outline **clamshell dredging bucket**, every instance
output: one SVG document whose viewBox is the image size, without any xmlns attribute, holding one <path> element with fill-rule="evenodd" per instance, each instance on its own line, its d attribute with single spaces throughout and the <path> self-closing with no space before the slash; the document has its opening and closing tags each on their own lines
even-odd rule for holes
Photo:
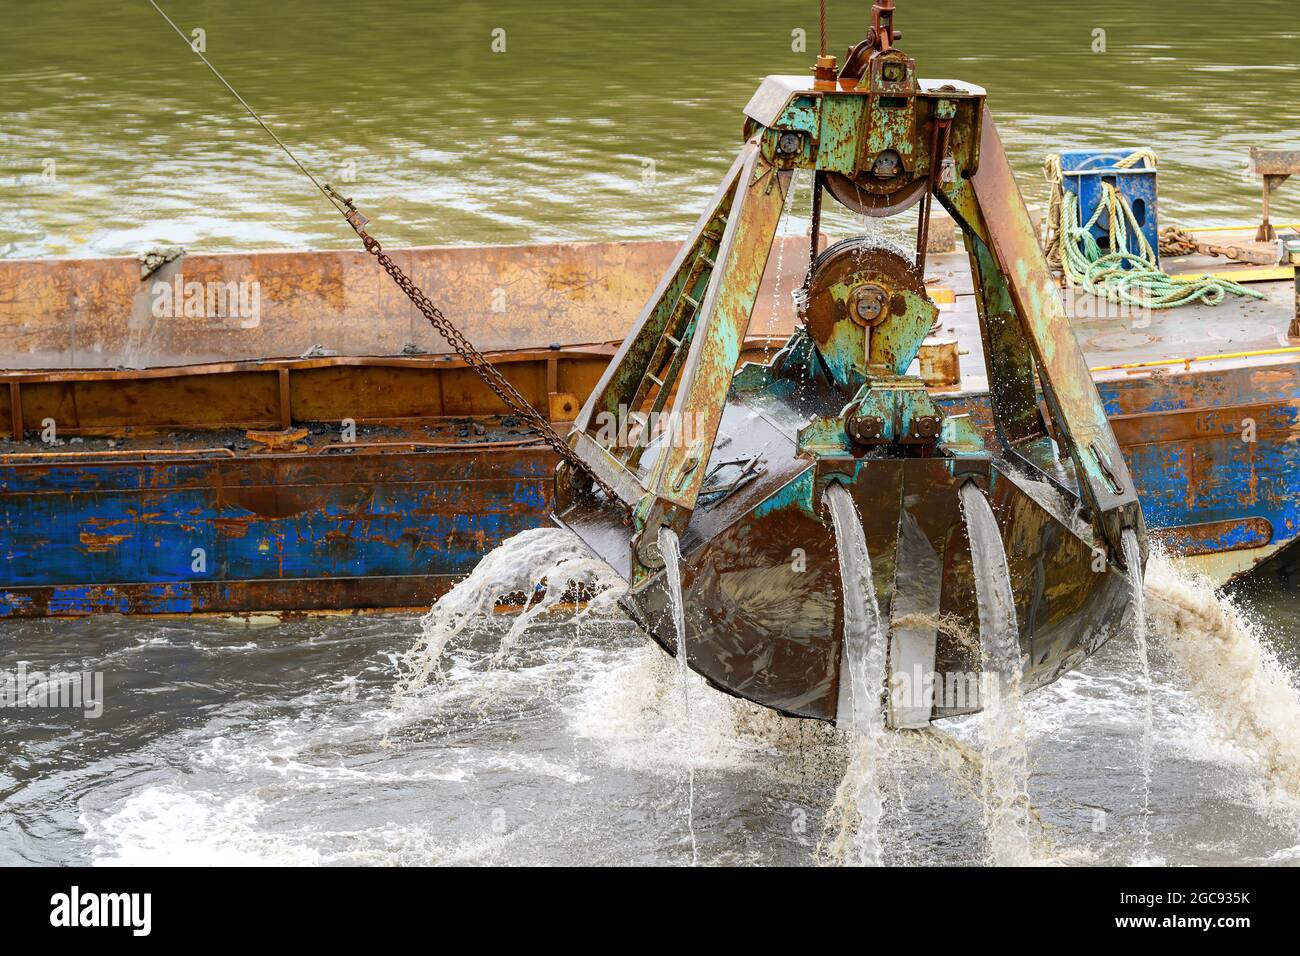
<svg viewBox="0 0 1300 956">
<path fill-rule="evenodd" d="M 727 457 L 758 458 L 759 475 L 714 504 L 698 507 L 682 539 L 682 576 L 689 665 L 718 688 L 790 715 L 836 720 L 842 675 L 844 616 L 840 561 L 824 499 L 828 482 L 840 482 L 849 490 L 860 516 L 871 561 L 877 601 L 888 630 L 888 712 L 894 726 L 913 726 L 979 709 L 979 620 L 970 544 L 957 490 L 972 481 L 989 497 L 1004 545 L 1020 624 L 1026 691 L 1050 682 L 1129 626 L 1129 590 L 1124 570 L 1104 561 L 1097 571 L 1097 541 L 1087 523 L 1070 514 L 1068 497 L 1022 469 L 986 456 L 811 461 L 798 455 L 797 436 L 803 416 L 765 390 L 738 393 L 727 408 L 720 432 Z M 624 604 L 668 652 L 677 652 L 663 571 L 633 588 Z M 828 411 L 842 398 L 822 393 Z"/>
<path fill-rule="evenodd" d="M 1145 561 L 1145 528 L 1132 481 L 1064 311 L 980 86 L 917 78 L 915 62 L 892 43 L 892 9 L 877 4 L 873 29 L 837 74 L 768 77 L 746 108 L 745 146 L 576 420 L 568 442 L 589 475 L 563 464 L 557 472 L 556 515 L 630 583 L 626 605 L 661 645 L 676 652 L 657 540 L 666 527 L 679 538 L 689 665 L 719 688 L 788 714 L 840 721 L 844 620 L 839 561 L 824 501 L 828 481 L 844 483 L 860 513 L 888 647 L 886 706 L 894 726 L 913 726 L 980 708 L 980 619 L 961 489 L 973 482 L 991 505 L 1002 547 L 1015 610 L 1027 689 L 1052 681 L 1128 624 L 1129 597 L 1123 539 L 1133 536 Z M 816 220 L 825 195 L 859 213 L 886 218 L 920 206 L 916 254 L 862 236 L 834 244 L 815 257 L 799 299 L 803 324 L 769 364 L 736 367 L 765 267 L 798 169 L 813 172 L 813 249 L 819 248 Z M 977 423 L 939 401 L 910 369 L 939 314 L 925 288 L 925 239 L 932 202 L 941 204 L 964 236 L 979 316 L 991 419 Z"/>
</svg>

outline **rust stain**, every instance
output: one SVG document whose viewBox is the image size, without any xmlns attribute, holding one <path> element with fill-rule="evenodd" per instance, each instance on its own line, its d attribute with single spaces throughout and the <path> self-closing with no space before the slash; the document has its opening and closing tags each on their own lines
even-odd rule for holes
<svg viewBox="0 0 1300 956">
<path fill-rule="evenodd" d="M 247 536 L 250 525 L 253 520 L 252 516 L 236 518 L 210 518 L 208 523 L 220 536 L 228 538 L 242 538 Z"/>
<path fill-rule="evenodd" d="M 89 553 L 107 553 L 113 551 L 124 541 L 130 538 L 132 534 L 97 534 L 83 530 L 79 534 L 79 539 L 82 549 Z"/>
</svg>

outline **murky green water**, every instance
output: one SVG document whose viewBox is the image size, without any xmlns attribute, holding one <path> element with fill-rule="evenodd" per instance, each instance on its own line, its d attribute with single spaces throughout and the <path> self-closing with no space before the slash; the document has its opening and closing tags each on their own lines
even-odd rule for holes
<svg viewBox="0 0 1300 956">
<path fill-rule="evenodd" d="M 375 233 L 396 245 L 667 237 L 682 235 L 738 148 L 742 108 L 763 74 L 806 72 L 814 52 L 791 52 L 796 29 L 816 43 L 816 3 L 798 2 L 608 4 L 597 0 L 414 3 L 404 0 L 289 2 L 168 0 L 162 4 L 185 30 L 203 29 L 208 56 L 320 174 L 347 188 L 377 220 Z M 348 247 L 356 238 L 144 0 L 115 4 L 44 0 L 0 21 L 0 256 L 135 254 L 159 242 L 212 251 L 280 247 Z M 1249 145 L 1297 145 L 1300 19 L 1291 0 L 1253 0 L 1230 18 L 1215 0 L 982 3 L 971 0 L 900 0 L 902 42 L 928 76 L 966 79 L 987 86 L 1024 188 L 1033 199 L 1046 195 L 1040 172 L 1043 154 L 1062 147 L 1150 144 L 1162 157 L 1162 214 L 1182 223 L 1235 223 L 1255 217 L 1258 192 L 1243 170 Z M 830 0 L 831 49 L 840 54 L 865 31 L 869 3 Z M 1300 220 L 1300 188 L 1279 194 L 1280 217 Z M 1093 53 L 1094 30 L 1105 30 L 1106 53 Z M 493 53 L 493 30 L 504 30 L 505 52 Z"/>
</svg>

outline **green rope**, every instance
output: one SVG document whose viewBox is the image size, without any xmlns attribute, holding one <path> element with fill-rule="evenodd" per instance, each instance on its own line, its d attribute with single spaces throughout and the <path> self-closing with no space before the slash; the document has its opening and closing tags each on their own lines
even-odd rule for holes
<svg viewBox="0 0 1300 956">
<path fill-rule="evenodd" d="M 1111 184 L 1103 183 L 1103 197 L 1087 224 L 1079 224 L 1079 197 L 1066 191 L 1060 197 L 1060 220 L 1058 236 L 1061 266 L 1069 280 L 1093 294 L 1102 296 L 1111 301 L 1145 309 L 1162 310 L 1198 303 L 1213 306 L 1220 304 L 1229 295 L 1263 299 L 1263 294 L 1231 281 L 1207 274 L 1190 281 L 1175 280 L 1160 269 L 1157 255 L 1146 238 L 1126 198 Z M 1090 230 L 1107 215 L 1110 239 L 1108 251 L 1103 250 Z M 1129 232 L 1135 237 L 1136 251 L 1130 251 Z M 1049 162 L 1049 179 L 1054 170 Z"/>
</svg>

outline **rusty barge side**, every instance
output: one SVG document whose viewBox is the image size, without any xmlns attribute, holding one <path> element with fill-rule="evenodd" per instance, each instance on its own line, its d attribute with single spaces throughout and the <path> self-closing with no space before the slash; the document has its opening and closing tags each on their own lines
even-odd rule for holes
<svg viewBox="0 0 1300 956">
<path fill-rule="evenodd" d="M 179 257 L 146 277 L 133 259 L 0 262 L 0 509 L 0 617 L 324 611 L 426 607 L 503 538 L 544 523 L 551 508 L 553 454 L 519 427 L 458 357 L 447 355 L 408 303 L 392 295 L 357 252 Z M 1222 581 L 1289 545 L 1300 530 L 1300 363 L 1294 353 L 1098 374 L 1098 386 L 1154 532 Z M 447 306 L 532 404 L 567 422 L 594 386 L 677 244 L 616 243 L 503 248 L 403 250 L 405 267 L 430 289 L 447 290 Z M 743 362 L 759 359 L 793 327 L 788 295 L 802 280 L 807 241 L 794 237 L 783 256 L 785 274 L 769 269 Z M 238 287 L 257 282 L 258 313 L 159 308 L 160 296 Z M 955 304 L 944 320 L 963 345 L 972 340 L 962 325 L 970 278 L 945 273 L 941 260 L 934 270 Z M 986 418 L 983 382 L 971 378 L 935 397 L 948 409 Z M 1093 364 L 1116 365 L 1134 357 L 1123 349 L 1088 349 L 1086 322 L 1075 326 Z M 1281 308 L 1248 320 L 1283 343 L 1291 315 Z"/>
</svg>

